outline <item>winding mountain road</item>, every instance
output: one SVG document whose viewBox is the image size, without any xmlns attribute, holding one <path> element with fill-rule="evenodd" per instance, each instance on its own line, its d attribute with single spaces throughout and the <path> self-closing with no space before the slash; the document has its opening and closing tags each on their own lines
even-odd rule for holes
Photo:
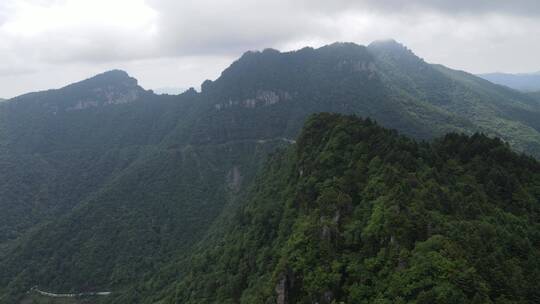
<svg viewBox="0 0 540 304">
<path fill-rule="evenodd" d="M 113 293 L 109 291 L 98 292 L 94 292 L 72 293 L 65 293 L 63 294 L 59 293 L 55 293 L 39 290 L 36 285 L 30 289 L 31 292 L 35 292 L 43 296 L 58 298 L 71 298 L 89 296 L 107 296 L 111 294 Z"/>
</svg>

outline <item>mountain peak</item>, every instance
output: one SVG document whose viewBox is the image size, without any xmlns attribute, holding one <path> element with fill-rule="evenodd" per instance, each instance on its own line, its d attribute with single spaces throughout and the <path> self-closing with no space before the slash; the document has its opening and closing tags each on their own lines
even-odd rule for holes
<svg viewBox="0 0 540 304">
<path fill-rule="evenodd" d="M 390 38 L 388 39 L 382 39 L 373 41 L 369 46 L 375 46 L 394 47 L 403 47 L 405 46 L 394 39 Z"/>
<path fill-rule="evenodd" d="M 368 50 L 373 54 L 378 57 L 392 58 L 395 60 L 403 60 L 407 61 L 411 63 L 419 63 L 423 62 L 423 59 L 419 57 L 413 52 L 409 48 L 393 39 L 387 39 L 385 40 L 378 40 L 373 42 L 368 46 Z"/>
<path fill-rule="evenodd" d="M 352 42 L 337 42 L 321 47 L 316 51 L 323 52 L 328 52 L 336 54 L 343 54 L 354 55 L 361 54 L 366 52 L 366 47 Z"/>
<path fill-rule="evenodd" d="M 13 98 L 18 102 L 37 102 L 48 111 L 55 114 L 61 111 L 70 111 L 114 104 L 119 104 L 128 103 L 136 100 L 147 93 L 143 88 L 139 86 L 137 80 L 124 71 L 115 69 L 101 73 L 87 79 L 71 84 L 59 89 L 30 93 Z"/>
<path fill-rule="evenodd" d="M 397 54 L 398 53 L 402 53 L 413 54 L 411 50 L 410 50 L 404 45 L 393 39 L 386 39 L 384 40 L 377 40 L 368 45 L 368 49 L 377 51 L 378 52 L 384 52 Z"/>
<path fill-rule="evenodd" d="M 119 91 L 145 91 L 138 84 L 137 79 L 133 78 L 126 71 L 116 69 L 101 73 L 89 78 L 69 85 L 59 90 L 65 90 L 69 91 L 74 90 L 97 91 L 112 91 L 110 90 Z"/>
<path fill-rule="evenodd" d="M 119 69 L 111 69 L 113 70 L 106 71 L 102 73 L 97 75 L 113 75 L 123 77 L 130 77 L 128 73 L 126 71 Z"/>
<path fill-rule="evenodd" d="M 67 109 L 77 110 L 100 105 L 127 103 L 136 100 L 145 92 L 143 88 L 139 86 L 137 80 L 124 71 L 115 69 L 94 76 L 85 80 L 67 86 L 60 90 L 68 94 L 73 94 L 71 92 L 76 92 L 79 98 L 74 98 L 78 101 Z"/>
<path fill-rule="evenodd" d="M 81 84 L 89 85 L 100 86 L 107 85 L 105 86 L 117 85 L 135 87 L 139 85 L 136 79 L 132 77 L 126 72 L 122 70 L 115 69 L 113 70 L 107 71 L 71 85 L 69 86 L 76 85 L 83 85 Z"/>
<path fill-rule="evenodd" d="M 363 47 L 353 42 L 335 42 L 333 43 L 322 47 L 322 48 L 326 47 L 331 48 L 358 48 Z"/>
</svg>

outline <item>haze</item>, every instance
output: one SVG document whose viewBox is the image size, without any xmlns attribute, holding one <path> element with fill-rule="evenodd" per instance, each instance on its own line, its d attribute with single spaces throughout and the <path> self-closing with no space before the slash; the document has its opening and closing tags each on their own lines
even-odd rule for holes
<svg viewBox="0 0 540 304">
<path fill-rule="evenodd" d="M 286 51 L 309 45 L 314 47 L 337 41 L 348 41 L 365 44 L 378 39 L 393 38 L 406 45 L 426 60 L 475 73 L 499 71 L 506 72 L 531 72 L 540 70 L 540 5 L 534 0 L 512 1 L 497 0 L 459 1 L 399 1 L 395 0 L 379 1 L 265 0 L 261 1 L 235 0 L 201 0 L 193 1 L 141 0 L 2 0 L 0 6 L 0 97 L 12 97 L 26 92 L 59 87 L 103 71 L 117 68 L 124 69 L 139 80 L 142 86 L 149 89 L 167 87 L 175 88 L 198 87 L 203 80 L 216 78 L 221 71 L 245 51 L 270 47 Z"/>
</svg>

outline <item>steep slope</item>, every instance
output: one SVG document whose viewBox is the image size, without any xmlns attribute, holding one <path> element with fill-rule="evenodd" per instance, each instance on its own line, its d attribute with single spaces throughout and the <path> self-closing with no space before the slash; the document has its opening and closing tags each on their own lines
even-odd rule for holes
<svg viewBox="0 0 540 304">
<path fill-rule="evenodd" d="M 37 285 L 46 290 L 62 293 L 120 289 L 132 284 L 157 268 L 160 263 L 181 252 L 188 251 L 192 243 L 201 237 L 227 202 L 251 176 L 263 158 L 276 147 L 288 144 L 284 139 L 194 144 L 185 141 L 163 142 L 168 133 L 188 124 L 201 99 L 193 90 L 176 97 L 159 96 L 140 90 L 141 97 L 132 101 L 116 103 L 114 98 L 87 108 L 72 110 L 70 105 L 80 103 L 70 97 L 72 86 L 53 92 L 56 97 L 49 97 L 51 92 L 38 93 L 17 98 L 0 108 L 6 136 L 1 138 L 5 148 L 2 152 L 2 193 L 0 222 L 2 230 L 0 261 L 0 303 L 13 303 L 31 287 Z M 107 73 L 77 84 L 91 92 L 84 99 L 101 100 L 91 94 L 96 88 L 93 84 L 109 83 L 107 90 L 122 92 L 123 87 L 109 81 L 101 82 L 99 78 L 111 76 Z M 119 79 L 121 84 L 131 80 L 122 72 L 126 79 Z M 17 122 L 21 123 L 20 130 L 15 130 Z"/>
<path fill-rule="evenodd" d="M 60 89 L 26 94 L 12 99 L 8 102 L 1 105 L 0 122 L 2 133 L 0 140 L 0 148 L 19 153 L 47 153 L 52 151 L 94 148 L 105 148 L 144 144 L 149 140 L 154 143 L 160 139 L 149 138 L 148 125 L 136 123 L 135 119 L 155 119 L 165 107 L 169 107 L 177 101 L 172 98 L 159 98 L 137 86 L 137 81 L 122 71 L 110 71 Z M 156 127 L 162 127 L 162 123 L 158 119 Z M 151 128 L 155 128 L 154 124 L 150 124 Z"/>
<path fill-rule="evenodd" d="M 510 143 L 517 150 L 527 152 L 536 156 L 540 155 L 540 103 L 529 96 L 488 82 L 465 72 L 452 70 L 440 65 L 431 65 L 426 63 L 400 44 L 394 41 L 381 41 L 372 43 L 369 48 L 376 58 L 387 86 L 400 99 L 410 99 L 415 104 L 422 104 L 434 107 L 438 110 L 461 118 L 472 124 L 465 131 L 469 134 L 471 129 L 501 138 Z M 421 112 L 413 108 L 412 113 Z"/>
<path fill-rule="evenodd" d="M 210 104 L 200 118 L 200 123 L 204 126 L 210 125 L 216 128 L 214 138 L 251 138 L 260 136 L 263 131 L 265 136 L 276 136 L 293 137 L 297 135 L 305 119 L 309 114 L 323 111 L 345 113 L 356 113 L 374 118 L 385 126 L 398 129 L 415 137 L 427 139 L 450 130 L 463 130 L 474 127 L 467 121 L 421 104 L 417 106 L 418 114 L 407 110 L 409 101 L 393 98 L 381 80 L 381 76 L 374 57 L 366 47 L 348 43 L 337 43 L 317 49 L 306 48 L 295 52 L 283 53 L 273 50 L 266 50 L 262 52 L 248 52 L 224 71 L 220 78 L 214 82 L 207 82 L 203 84 L 202 94 Z M 238 128 L 239 122 L 248 127 L 242 129 Z M 203 140 L 194 129 L 193 134 Z M 240 129 L 242 133 L 232 128 Z"/>
<path fill-rule="evenodd" d="M 4 257 L 0 266 L 0 273 L 9 280 L 2 280 L 0 286 L 6 286 L 9 293 L 19 294 L 34 285 L 56 292 L 70 292 L 104 290 L 116 290 L 131 284 L 156 269 L 161 261 L 190 248 L 191 244 L 200 238 L 221 210 L 228 197 L 227 193 L 235 187 L 234 168 L 242 173 L 242 177 L 250 178 L 244 173 L 255 159 L 266 154 L 265 145 L 226 145 L 219 148 L 196 147 L 183 149 L 146 149 L 145 153 L 91 196 L 80 203 L 70 212 L 29 233 Z"/>
<path fill-rule="evenodd" d="M 529 93 L 529 95 L 536 99 L 539 103 L 540 101 L 540 91 L 536 92 Z"/>
<path fill-rule="evenodd" d="M 176 126 L 179 112 L 186 104 L 170 98 L 156 99 L 136 85 L 136 81 L 123 72 L 113 71 L 59 90 L 28 94 L 11 100 L 0 106 L 0 173 L 3 212 L 0 221 L 0 245 L 6 240 L 14 239 L 22 232 L 45 219 L 49 219 L 69 211 L 87 196 L 96 191 L 137 159 L 147 146 L 157 145 L 166 132 Z M 85 109 L 71 109 L 84 102 L 91 102 L 92 107 Z M 135 95 L 142 98 L 123 103 Z"/>
<path fill-rule="evenodd" d="M 540 90 L 540 72 L 536 73 L 525 73 L 519 74 L 499 73 L 495 73 L 481 74 L 477 76 L 496 84 L 502 85 L 518 90 L 527 92 Z"/>
<path fill-rule="evenodd" d="M 450 134 L 432 144 L 419 144 L 371 122 L 352 117 L 329 114 L 318 114 L 309 119 L 295 146 L 272 157 L 236 213 L 231 217 L 226 225 L 220 224 L 201 245 L 192 259 L 189 274 L 177 277 L 181 282 L 165 293 L 164 303 L 531 303 L 540 300 L 540 261 L 538 232 L 540 227 L 540 164 L 533 159 L 513 153 L 501 141 L 490 139 L 482 135 L 467 136 Z"/>
<path fill-rule="evenodd" d="M 515 149 L 540 156 L 540 136 L 539 127 L 540 103 L 527 95 L 495 85 L 469 74 L 426 63 L 396 41 L 383 41 L 365 47 L 349 43 L 337 43 L 317 49 L 306 48 L 298 51 L 283 53 L 273 50 L 247 53 L 223 72 L 220 78 L 213 82 L 208 81 L 203 84 L 201 95 L 205 105 L 197 116 L 198 120 L 191 127 L 190 132 L 183 132 L 194 141 L 252 139 L 260 137 L 296 137 L 307 114 L 319 112 L 353 113 L 372 118 L 385 127 L 393 128 L 417 139 L 430 139 L 452 131 L 470 133 L 478 131 L 502 138 L 512 144 Z"/>
<path fill-rule="evenodd" d="M 178 96 L 157 95 L 143 89 L 123 71 L 112 71 L 62 89 L 23 95 L 0 105 L 0 302 L 13 303 L 33 285 L 55 292 L 112 290 L 121 297 L 118 303 L 138 302 L 137 296 L 149 288 L 155 294 L 184 272 L 186 258 L 214 221 L 231 213 L 268 153 L 294 142 L 307 116 L 315 112 L 353 113 L 374 119 L 381 125 L 393 128 L 418 139 L 431 139 L 451 131 L 473 132 L 481 130 L 491 135 L 501 134 L 517 148 L 535 154 L 534 110 L 538 103 L 526 95 L 503 89 L 499 92 L 488 82 L 463 77 L 455 79 L 456 72 L 429 65 L 398 45 L 398 52 L 389 54 L 386 46 L 368 48 L 349 43 L 337 43 L 318 49 L 306 48 L 295 52 L 281 53 L 274 50 L 247 53 L 225 70 L 217 80 L 204 82 L 200 93 L 190 90 Z M 490 121 L 499 121 L 503 115 L 512 132 L 498 130 Z M 443 90 L 450 85 L 460 89 Z M 485 111 L 488 105 L 497 110 Z"/>
</svg>

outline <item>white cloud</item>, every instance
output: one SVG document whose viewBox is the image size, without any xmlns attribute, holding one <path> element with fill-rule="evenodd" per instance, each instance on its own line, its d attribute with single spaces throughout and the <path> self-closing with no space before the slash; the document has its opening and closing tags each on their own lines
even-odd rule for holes
<svg viewBox="0 0 540 304">
<path fill-rule="evenodd" d="M 70 0 L 56 1 L 6 0 L 11 2 L 10 9 L 12 13 L 0 29 L 0 36 L 11 45 L 11 50 L 27 58 L 45 62 L 74 61 L 104 61 L 113 59 L 138 57 L 146 55 L 150 55 L 152 43 L 157 30 L 155 25 L 157 13 L 141 0 L 98 0 L 86 1 Z"/>
<path fill-rule="evenodd" d="M 474 72 L 500 71 L 521 72 L 539 70 L 540 63 L 536 56 L 540 51 L 540 7 L 535 0 L 508 1 L 422 0 L 405 1 L 389 0 L 196 0 L 1 0 L 0 8 L 0 96 L 11 96 L 32 90 L 58 86 L 107 69 L 122 67 L 141 80 L 142 84 L 149 87 L 177 86 L 181 87 L 198 86 L 203 78 L 215 78 L 226 65 L 245 50 L 271 47 L 287 50 L 307 45 L 318 46 L 335 41 L 351 41 L 363 44 L 382 38 L 396 38 L 427 60 Z"/>
</svg>

